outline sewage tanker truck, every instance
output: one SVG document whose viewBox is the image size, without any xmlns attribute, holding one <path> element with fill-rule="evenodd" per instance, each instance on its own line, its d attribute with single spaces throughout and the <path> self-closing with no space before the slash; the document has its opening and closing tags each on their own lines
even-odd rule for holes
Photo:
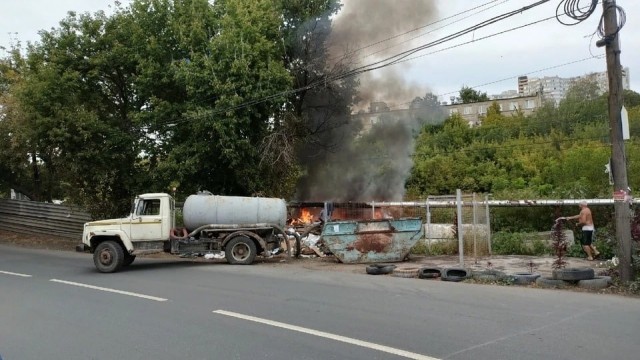
<svg viewBox="0 0 640 360">
<path fill-rule="evenodd" d="M 203 256 L 207 258 L 225 258 L 229 263 L 247 265 L 252 263 L 257 255 L 269 256 L 280 250 L 281 241 L 290 235 L 296 237 L 299 254 L 299 238 L 296 233 L 285 231 L 287 215 L 286 203 L 283 199 L 258 197 L 217 196 L 205 191 L 187 197 L 182 209 L 184 227 L 176 227 L 176 211 L 175 200 L 167 193 L 152 193 L 136 196 L 130 215 L 125 218 L 94 221 L 85 224 L 81 244 L 76 247 L 77 251 L 93 252 L 93 260 L 96 267 L 100 272 L 107 273 L 116 272 L 123 268 L 132 264 L 137 255 L 164 252 L 179 256 Z M 291 255 L 289 241 L 285 241 L 287 253 Z"/>
</svg>

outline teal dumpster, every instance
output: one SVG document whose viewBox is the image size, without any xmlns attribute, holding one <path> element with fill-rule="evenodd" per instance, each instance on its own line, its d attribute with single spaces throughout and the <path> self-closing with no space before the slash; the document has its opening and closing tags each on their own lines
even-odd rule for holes
<svg viewBox="0 0 640 360">
<path fill-rule="evenodd" d="M 402 261 L 408 257 L 410 250 L 423 235 L 422 222 L 420 218 L 403 218 L 399 219 L 354 220 L 328 221 L 324 226 L 322 232 L 322 239 L 335 256 L 343 263 L 362 263 L 395 262 Z"/>
</svg>

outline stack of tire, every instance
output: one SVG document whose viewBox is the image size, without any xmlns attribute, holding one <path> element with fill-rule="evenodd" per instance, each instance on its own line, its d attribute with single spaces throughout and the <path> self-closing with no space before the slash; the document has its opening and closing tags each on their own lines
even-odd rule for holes
<svg viewBox="0 0 640 360">
<path fill-rule="evenodd" d="M 552 277 L 540 277 L 536 280 L 536 284 L 540 287 L 549 288 L 564 288 L 573 286 L 593 290 L 599 290 L 608 287 L 611 283 L 611 277 L 607 276 L 595 276 L 595 272 L 592 268 L 584 267 L 576 267 L 552 270 Z"/>
<path fill-rule="evenodd" d="M 471 277 L 470 271 L 466 269 L 457 267 L 444 268 L 432 267 L 406 267 L 398 268 L 394 265 L 380 264 L 373 264 L 366 267 L 367 274 L 376 275 L 389 274 L 394 277 L 409 278 L 415 278 L 437 280 L 453 282 L 459 282 Z"/>
</svg>

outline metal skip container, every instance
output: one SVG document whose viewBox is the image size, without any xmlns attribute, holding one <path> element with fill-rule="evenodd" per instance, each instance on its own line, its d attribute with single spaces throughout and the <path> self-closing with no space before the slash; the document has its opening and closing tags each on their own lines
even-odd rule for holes
<svg viewBox="0 0 640 360">
<path fill-rule="evenodd" d="M 420 218 L 404 218 L 400 219 L 362 220 L 328 221 L 322 229 L 322 239 L 335 256 L 343 263 L 360 263 L 393 262 L 403 261 L 408 256 L 411 249 L 423 235 L 423 226 Z"/>
</svg>

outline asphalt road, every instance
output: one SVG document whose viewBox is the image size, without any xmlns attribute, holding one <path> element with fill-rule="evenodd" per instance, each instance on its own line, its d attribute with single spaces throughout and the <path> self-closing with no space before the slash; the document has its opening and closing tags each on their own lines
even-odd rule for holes
<svg viewBox="0 0 640 360">
<path fill-rule="evenodd" d="M 0 246 L 0 354 L 4 360 L 53 359 L 419 359 L 638 359 L 640 347 L 637 340 L 640 329 L 640 299 L 553 290 L 452 283 L 261 265 L 237 266 L 139 258 L 128 270 L 114 274 L 100 274 L 94 268 L 90 255 Z"/>
</svg>

